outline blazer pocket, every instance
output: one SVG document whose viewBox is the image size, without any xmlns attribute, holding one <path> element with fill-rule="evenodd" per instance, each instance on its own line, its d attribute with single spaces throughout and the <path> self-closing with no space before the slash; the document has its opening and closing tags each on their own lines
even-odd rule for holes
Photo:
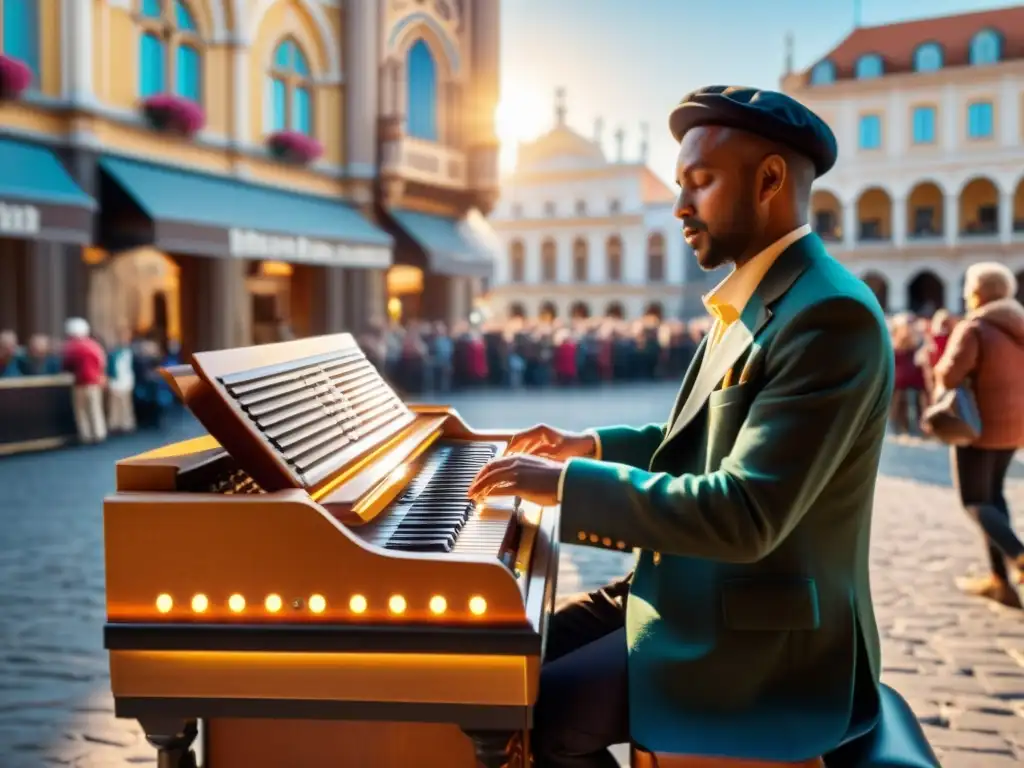
<svg viewBox="0 0 1024 768">
<path fill-rule="evenodd" d="M 810 578 L 798 578 L 782 580 L 768 580 L 752 578 L 726 580 L 721 587 L 721 602 L 724 625 L 730 629 L 742 631 L 786 631 L 817 630 L 820 626 L 820 614 L 816 582 Z"/>
<path fill-rule="evenodd" d="M 709 407 L 714 408 L 732 404 L 749 400 L 752 396 L 753 391 L 752 382 L 745 382 L 714 391 L 709 397 Z"/>
</svg>

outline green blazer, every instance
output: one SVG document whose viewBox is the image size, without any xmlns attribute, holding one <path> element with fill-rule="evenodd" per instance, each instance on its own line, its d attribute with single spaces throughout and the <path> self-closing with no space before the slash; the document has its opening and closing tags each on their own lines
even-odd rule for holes
<svg viewBox="0 0 1024 768">
<path fill-rule="evenodd" d="M 626 614 L 631 729 L 634 740 L 647 750 L 792 762 L 824 754 L 872 727 L 878 715 L 879 641 L 868 582 L 869 538 L 874 490 L 893 382 L 894 358 L 882 310 L 868 287 L 827 254 L 818 236 L 811 234 L 794 243 L 777 259 L 736 323 L 706 357 L 702 344 L 689 368 L 668 422 L 639 428 L 620 426 L 599 429 L 602 459 L 571 459 L 565 474 L 561 511 L 562 539 L 575 543 L 585 538 L 639 549 Z M 732 386 L 720 387 L 730 369 Z"/>
</svg>

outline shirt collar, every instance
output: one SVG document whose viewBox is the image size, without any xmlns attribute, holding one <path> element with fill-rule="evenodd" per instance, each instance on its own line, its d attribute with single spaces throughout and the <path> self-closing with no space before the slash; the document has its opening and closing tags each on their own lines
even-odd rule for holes
<svg viewBox="0 0 1024 768">
<path fill-rule="evenodd" d="M 703 302 L 709 314 L 724 325 L 728 325 L 738 320 L 747 304 L 767 272 L 782 253 L 791 245 L 810 233 L 812 229 L 808 223 L 788 233 L 771 244 L 741 266 L 735 269 L 703 298 Z"/>
</svg>

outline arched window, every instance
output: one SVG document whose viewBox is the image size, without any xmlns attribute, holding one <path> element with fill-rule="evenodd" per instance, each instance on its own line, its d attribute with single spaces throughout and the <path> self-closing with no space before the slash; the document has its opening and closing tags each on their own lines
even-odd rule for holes
<svg viewBox="0 0 1024 768">
<path fill-rule="evenodd" d="M 940 45 L 934 42 L 929 42 L 921 45 L 915 50 L 914 57 L 914 70 L 918 72 L 931 72 L 939 70 L 943 67 L 943 51 Z"/>
<path fill-rule="evenodd" d="M 823 60 L 814 66 L 811 72 L 810 80 L 811 84 L 816 85 L 828 84 L 834 82 L 836 76 L 834 63 L 829 60 Z"/>
<path fill-rule="evenodd" d="M 139 56 L 139 93 L 143 98 L 170 91 L 183 98 L 196 102 L 200 102 L 202 93 L 201 38 L 194 17 L 184 0 L 142 0 L 140 16 L 141 33 Z"/>
<path fill-rule="evenodd" d="M 19 60 L 28 66 L 34 74 L 37 82 L 39 77 L 39 63 L 40 37 L 38 0 L 5 0 L 2 4 L 2 53 Z"/>
<path fill-rule="evenodd" d="M 522 241 L 516 240 L 511 243 L 509 251 L 509 268 L 510 282 L 519 283 L 525 281 L 525 250 Z"/>
<path fill-rule="evenodd" d="M 883 61 L 880 55 L 872 53 L 863 55 L 856 61 L 855 72 L 857 79 L 868 79 L 880 77 L 884 74 L 884 68 Z"/>
<path fill-rule="evenodd" d="M 606 278 L 608 282 L 620 282 L 623 278 L 623 247 L 621 238 L 616 235 L 612 235 L 608 240 L 606 244 Z"/>
<path fill-rule="evenodd" d="M 663 282 L 665 279 L 665 241 L 663 235 L 657 232 L 651 234 L 648 239 L 647 258 L 648 282 Z"/>
<path fill-rule="evenodd" d="M 987 29 L 979 32 L 974 36 L 970 43 L 969 60 L 971 65 L 987 65 L 999 62 L 1002 54 L 1002 38 L 996 30 Z"/>
<path fill-rule="evenodd" d="M 588 246 L 586 241 L 582 238 L 577 238 L 573 244 L 573 277 L 576 282 L 587 282 L 589 279 L 589 269 Z"/>
<path fill-rule="evenodd" d="M 410 48 L 407 59 L 407 129 L 410 136 L 435 142 L 438 138 L 437 119 L 437 99 L 438 95 L 437 68 L 434 56 L 425 40 L 420 39 Z"/>
<path fill-rule="evenodd" d="M 288 38 L 281 42 L 275 50 L 268 82 L 269 124 L 271 132 L 290 130 L 307 135 L 313 135 L 312 101 L 313 87 L 310 68 L 306 57 L 294 40 Z"/>
<path fill-rule="evenodd" d="M 555 242 L 549 239 L 544 241 L 541 248 L 541 262 L 542 280 L 545 282 L 555 282 L 557 279 L 557 248 Z"/>
</svg>

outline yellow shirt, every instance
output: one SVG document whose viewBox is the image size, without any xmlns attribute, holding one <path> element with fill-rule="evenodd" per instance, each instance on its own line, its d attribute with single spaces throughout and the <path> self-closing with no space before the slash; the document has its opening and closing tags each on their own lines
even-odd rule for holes
<svg viewBox="0 0 1024 768">
<path fill-rule="evenodd" d="M 732 272 L 703 298 L 703 302 L 708 312 L 715 320 L 705 352 L 705 359 L 713 346 L 719 341 L 728 327 L 737 321 L 763 278 L 780 255 L 791 245 L 811 232 L 810 224 L 805 224 L 780 238 Z"/>
</svg>

